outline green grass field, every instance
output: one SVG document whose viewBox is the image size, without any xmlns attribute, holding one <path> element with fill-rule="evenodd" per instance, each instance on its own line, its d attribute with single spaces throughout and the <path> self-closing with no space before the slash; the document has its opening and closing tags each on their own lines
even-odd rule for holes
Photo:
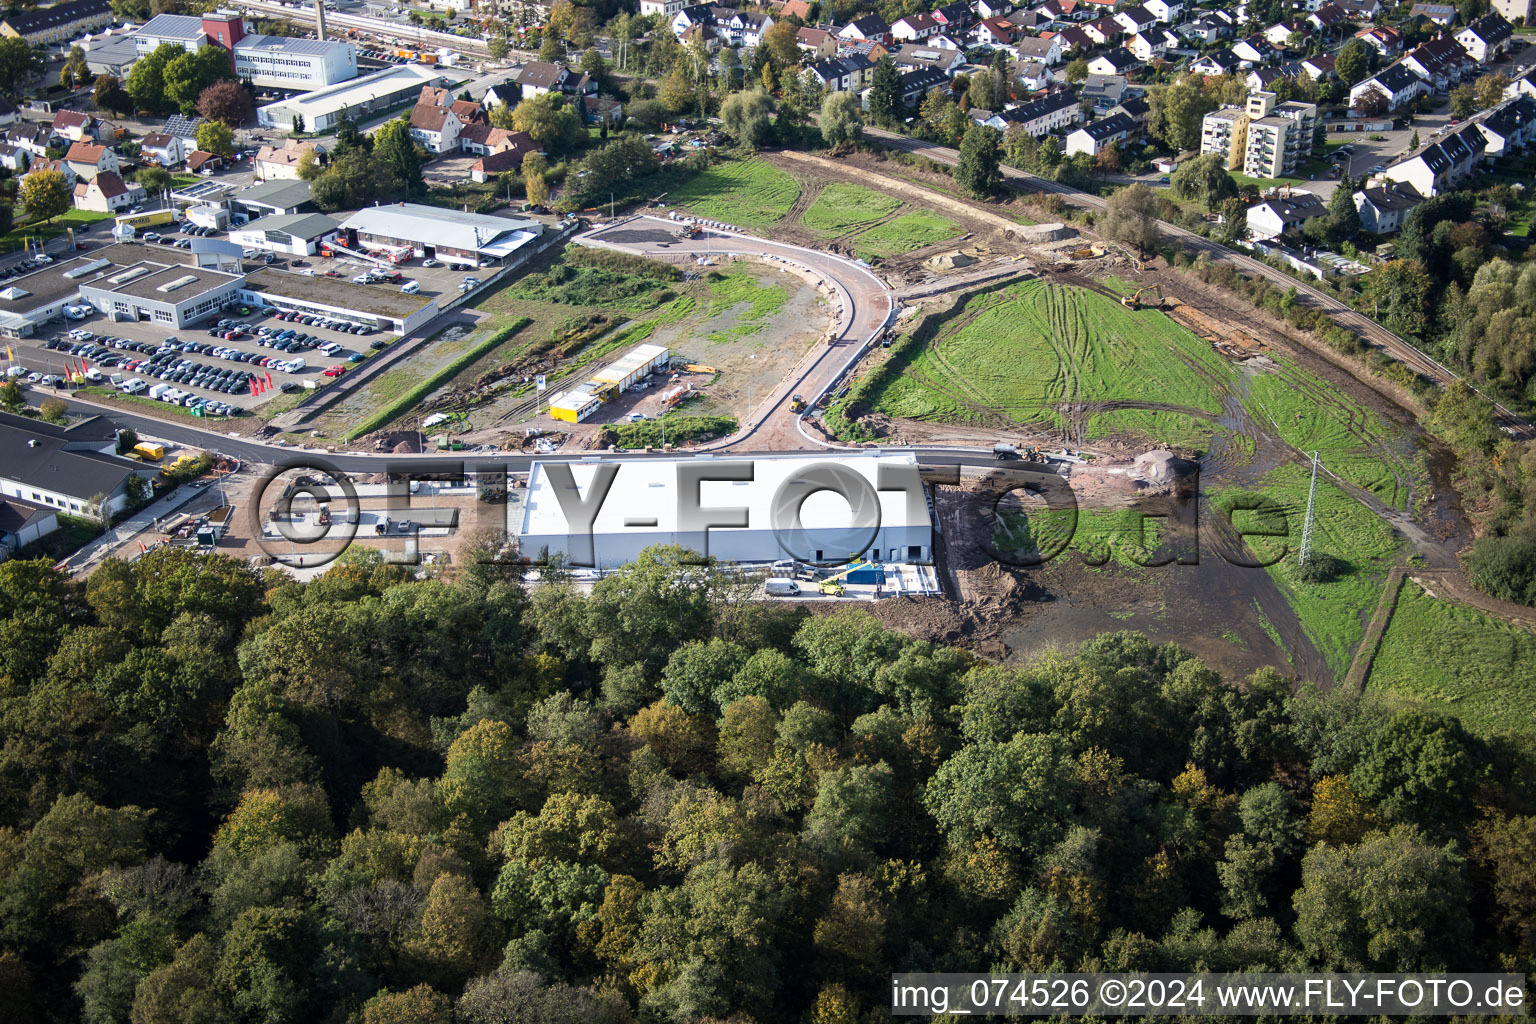
<svg viewBox="0 0 1536 1024">
<path fill-rule="evenodd" d="M 1230 489 L 1210 495 L 1213 505 L 1230 514 L 1240 530 L 1257 531 L 1277 524 L 1260 512 L 1231 510 L 1243 507 L 1239 496 L 1258 493 L 1273 502 L 1283 514 L 1285 537 L 1271 538 L 1248 537 L 1249 547 L 1262 556 L 1285 550 L 1285 558 L 1266 569 L 1298 615 L 1303 628 L 1335 674 L 1342 679 L 1380 597 L 1388 570 L 1400 559 L 1404 543 L 1391 526 L 1348 493 L 1320 479 L 1318 487 L 1313 549 L 1343 560 L 1346 569 L 1337 579 L 1324 583 L 1304 583 L 1297 578 L 1297 555 L 1302 535 L 1310 473 L 1306 467 L 1288 464 L 1269 473 L 1261 486 L 1245 491 Z"/>
<path fill-rule="evenodd" d="M 901 200 L 858 185 L 846 183 L 833 183 L 826 186 L 802 216 L 801 221 L 806 228 L 826 238 L 838 237 L 863 225 L 871 224 L 887 216 L 900 206 Z"/>
<path fill-rule="evenodd" d="M 1170 408 L 1108 408 L 1089 412 L 1089 436 L 1134 431 L 1166 443 L 1205 447 L 1219 428 L 1207 419 L 1221 412 L 1221 397 L 1234 383 L 1237 372 L 1204 341 L 1155 310 L 1129 311 L 1111 298 L 1086 290 L 1031 280 L 976 299 L 941 329 L 935 346 L 923 351 L 871 401 L 874 408 L 895 417 L 950 423 L 1013 423 L 1028 428 L 1064 428 L 1069 424 L 1062 408 L 1068 404 L 1097 403 L 1165 405 Z"/>
<path fill-rule="evenodd" d="M 1474 609 L 1450 605 L 1426 594 L 1420 586 L 1407 579 L 1376 656 L 1366 687 L 1368 695 L 1408 698 L 1459 717 L 1472 731 L 1484 734 L 1515 732 L 1529 733 L 1536 729 L 1536 635 L 1494 620 Z"/>
<path fill-rule="evenodd" d="M 705 317 L 712 318 L 734 312 L 736 321 L 733 325 L 708 333 L 710 341 L 722 343 L 761 332 L 767 325 L 767 321 L 782 309 L 789 296 L 784 288 L 773 285 L 762 285 L 744 268 L 722 275 L 711 275 L 708 286 L 712 296 Z"/>
<path fill-rule="evenodd" d="M 1317 450 L 1325 467 L 1343 479 L 1377 495 L 1384 503 L 1400 510 L 1408 506 L 1412 483 L 1420 473 L 1411 455 L 1411 443 L 1404 433 L 1375 413 L 1283 357 L 1277 357 L 1279 372 L 1257 374 L 1250 384 L 1248 403 L 1250 413 L 1261 426 L 1275 428 L 1282 440 L 1304 454 Z"/>
<path fill-rule="evenodd" d="M 859 256 L 866 259 L 894 256 L 962 234 L 960 225 L 941 215 L 927 211 L 917 211 L 903 215 L 860 234 L 853 241 Z"/>
<path fill-rule="evenodd" d="M 668 201 L 693 210 L 703 217 L 746 227 L 766 227 L 783 219 L 798 199 L 802 187 L 795 178 L 759 158 L 715 165 L 700 173 L 669 194 Z"/>
</svg>

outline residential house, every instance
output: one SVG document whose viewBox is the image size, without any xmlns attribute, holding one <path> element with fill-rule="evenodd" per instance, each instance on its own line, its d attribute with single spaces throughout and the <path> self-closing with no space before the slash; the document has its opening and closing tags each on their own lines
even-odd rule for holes
<svg viewBox="0 0 1536 1024">
<path fill-rule="evenodd" d="M 912 43 L 919 42 L 941 31 L 943 26 L 929 12 L 922 12 L 899 19 L 890 26 L 890 35 L 893 40 L 902 43 Z"/>
<path fill-rule="evenodd" d="M 1075 25 L 1061 29 L 1055 36 L 1060 40 L 1064 55 L 1075 52 L 1081 54 L 1091 50 L 1098 45 L 1083 26 Z"/>
<path fill-rule="evenodd" d="M 1140 33 L 1147 30 L 1157 23 L 1156 17 L 1140 5 L 1133 5 L 1117 11 L 1113 16 L 1113 20 L 1120 25 L 1123 31 L 1128 34 Z"/>
<path fill-rule="evenodd" d="M 868 60 L 872 65 L 888 54 L 889 50 L 883 43 L 873 40 L 843 41 L 839 40 L 837 44 L 837 51 L 836 56 L 844 58 L 861 57 Z"/>
<path fill-rule="evenodd" d="M 1059 63 L 1063 56 L 1060 38 L 1054 34 L 1049 38 L 1033 37 L 1026 36 L 1018 39 L 1013 48 L 1016 58 L 1021 61 L 1037 61 L 1049 66 Z"/>
<path fill-rule="evenodd" d="M 1230 26 L 1216 19 L 1208 17 L 1203 17 L 1179 23 L 1174 29 L 1177 35 L 1186 40 L 1202 44 L 1212 44 L 1222 38 L 1228 38 L 1233 34 Z"/>
<path fill-rule="evenodd" d="M 1273 91 L 1278 83 L 1283 80 L 1293 80 L 1300 77 L 1304 72 L 1299 62 L 1285 65 L 1257 68 L 1250 71 L 1245 77 L 1245 83 L 1250 93 L 1265 91 Z"/>
<path fill-rule="evenodd" d="M 30 155 L 27 150 L 12 144 L 0 141 L 0 166 L 13 174 L 20 175 L 25 173 L 29 167 Z"/>
<path fill-rule="evenodd" d="M 1379 0 L 1335 0 L 1338 6 L 1342 8 L 1350 20 L 1358 22 L 1373 22 L 1382 14 L 1382 6 Z"/>
<path fill-rule="evenodd" d="M 1367 93 L 1374 91 L 1385 98 L 1387 111 L 1395 111 L 1428 91 L 1428 84 L 1406 66 L 1403 62 L 1399 61 L 1384 68 L 1375 75 L 1355 85 L 1350 92 L 1350 105 L 1358 108 Z"/>
<path fill-rule="evenodd" d="M 1386 168 L 1381 176 L 1383 180 L 1411 184 L 1420 195 L 1431 197 L 1451 191 L 1472 175 L 1488 143 L 1476 124 L 1469 124 Z"/>
<path fill-rule="evenodd" d="M 186 141 L 176 136 L 160 132 L 151 132 L 143 136 L 140 141 L 140 156 L 143 160 L 157 164 L 163 167 L 177 167 L 183 163 L 190 148 Z"/>
<path fill-rule="evenodd" d="M 6 127 L 16 124 L 19 120 L 19 111 L 15 104 L 8 99 L 0 96 L 0 127 Z"/>
<path fill-rule="evenodd" d="M 592 95 L 584 97 L 582 104 L 582 113 L 587 123 L 600 125 L 606 122 L 611 126 L 619 126 L 623 120 L 623 106 L 617 99 Z"/>
<path fill-rule="evenodd" d="M 1315 81 L 1326 78 L 1334 73 L 1335 57 L 1331 54 L 1323 54 L 1303 59 L 1300 63 L 1304 72 Z"/>
<path fill-rule="evenodd" d="M 1264 34 L 1267 41 L 1273 46 L 1279 49 L 1289 48 L 1292 35 L 1304 37 L 1310 35 L 1311 27 L 1307 20 L 1297 17 L 1293 17 L 1278 22 L 1267 29 Z"/>
<path fill-rule="evenodd" d="M 979 19 L 985 19 L 997 17 L 1003 17 L 1012 12 L 1015 6 L 1010 0 L 975 0 L 974 9 Z"/>
<path fill-rule="evenodd" d="M 781 20 L 793 18 L 798 18 L 803 25 L 811 20 L 811 0 L 787 0 L 778 10 L 778 15 Z"/>
<path fill-rule="evenodd" d="M 916 108 L 927 94 L 936 88 L 948 94 L 952 87 L 952 82 L 949 76 L 934 68 L 920 68 L 902 74 L 899 85 L 901 102 L 908 108 Z M 862 104 L 867 110 L 869 99 L 867 88 L 861 95 Z"/>
<path fill-rule="evenodd" d="M 1153 15 L 1161 25 L 1171 26 L 1177 23 L 1183 15 L 1185 7 L 1181 0 L 1143 0 L 1140 6 Z"/>
<path fill-rule="evenodd" d="M 977 20 L 976 12 L 970 5 L 962 0 L 958 0 L 934 9 L 931 13 L 946 34 L 956 35 L 965 31 Z M 1074 0 L 1065 0 L 1070 3 Z"/>
<path fill-rule="evenodd" d="M 965 55 L 961 51 L 934 48 L 922 45 L 906 44 L 891 53 L 892 59 L 898 69 L 905 71 L 920 68 L 935 68 L 952 77 L 966 62 Z"/>
<path fill-rule="evenodd" d="M 460 150 L 459 137 L 465 123 L 448 107 L 420 103 L 412 110 L 409 132 L 412 138 L 418 141 L 429 153 L 440 154 Z"/>
<path fill-rule="evenodd" d="M 489 123 L 488 114 L 483 106 L 471 100 L 457 99 L 448 104 L 450 110 L 458 117 L 462 124 L 466 125 L 480 123 Z"/>
<path fill-rule="evenodd" d="M 852 20 L 837 33 L 838 38 L 848 40 L 867 40 L 882 41 L 889 35 L 890 27 L 878 14 L 868 14 Z"/>
<path fill-rule="evenodd" d="M 63 160 L 51 160 L 44 158 L 30 158 L 24 175 L 21 180 L 25 181 L 31 175 L 48 171 L 58 172 L 64 177 L 66 184 L 73 188 L 79 178 L 73 168 Z"/>
<path fill-rule="evenodd" d="M 1403 39 L 1401 32 L 1389 26 L 1377 26 L 1365 28 L 1357 32 L 1354 38 L 1358 39 L 1375 49 L 1382 57 L 1390 59 L 1402 51 Z"/>
<path fill-rule="evenodd" d="M 738 10 L 727 20 L 717 19 L 715 28 L 718 33 L 723 28 L 730 45 L 740 50 L 751 50 L 760 45 L 763 36 L 774 24 L 773 17 L 760 12 Z"/>
<path fill-rule="evenodd" d="M 1089 15 L 1088 9 L 1074 0 L 1047 0 L 1037 8 L 1035 12 L 1054 22 L 1065 22 L 1086 19 Z"/>
<path fill-rule="evenodd" d="M 1123 47 L 1117 47 L 1095 56 L 1088 63 L 1088 73 L 1107 75 L 1114 74 L 1124 74 L 1140 65 L 1137 58 Z"/>
<path fill-rule="evenodd" d="M 973 31 L 974 38 L 979 45 L 997 48 L 1008 48 L 1024 35 L 1021 30 L 1002 16 L 982 20 Z"/>
<path fill-rule="evenodd" d="M 1110 114 L 1123 114 L 1128 117 L 1143 129 L 1150 111 L 1150 103 L 1143 97 L 1131 97 L 1124 100 L 1110 111 Z"/>
<path fill-rule="evenodd" d="M 1316 30 L 1323 33 L 1327 33 L 1331 30 L 1338 30 L 1349 23 L 1350 19 L 1348 13 L 1336 3 L 1327 3 L 1313 11 L 1307 16 L 1308 23 Z"/>
<path fill-rule="evenodd" d="M 4 142 L 22 149 L 35 157 L 44 157 L 49 149 L 67 149 L 67 145 L 53 133 L 50 126 L 21 123 L 8 128 L 0 137 Z"/>
<path fill-rule="evenodd" d="M 1451 25 L 1457 20 L 1458 13 L 1456 8 L 1453 4 L 1416 2 L 1412 6 L 1409 13 L 1409 18 L 1421 18 L 1442 27 L 1447 27 Z"/>
<path fill-rule="evenodd" d="M 1532 0 L 1492 0 L 1492 6 L 1495 11 L 1511 22 L 1518 18 L 1523 19 L 1525 24 L 1532 25 Z"/>
<path fill-rule="evenodd" d="M 481 182 L 489 180 L 506 171 L 520 171 L 524 157 L 532 152 L 542 152 L 542 148 L 524 132 L 508 132 L 501 136 L 495 136 L 492 141 L 496 148 L 486 153 L 471 166 L 470 175 L 472 181 Z M 492 133 L 502 130 L 492 128 Z"/>
<path fill-rule="evenodd" d="M 1096 114 L 1102 115 L 1121 103 L 1128 94 L 1128 81 L 1124 75 L 1102 75 L 1090 73 L 1079 91 L 1080 98 L 1091 103 Z"/>
<path fill-rule="evenodd" d="M 139 185 L 125 183 L 117 173 L 110 171 L 102 171 L 87 181 L 83 178 L 76 183 L 74 190 L 74 206 L 78 209 L 104 213 L 114 213 L 144 200 L 146 191 Z"/>
<path fill-rule="evenodd" d="M 1237 171 L 1243 168 L 1247 146 L 1247 126 L 1249 118 L 1245 108 L 1236 106 L 1224 106 L 1204 115 L 1202 119 L 1202 135 L 1200 149 L 1201 154 L 1215 154 L 1221 157 L 1229 171 Z"/>
<path fill-rule="evenodd" d="M 58 529 L 58 514 L 56 509 L 15 497 L 0 498 L 0 561 L 14 557 L 21 549 Z"/>
<path fill-rule="evenodd" d="M 1026 33 L 1039 33 L 1053 28 L 1054 24 L 1052 19 L 1038 11 L 1017 10 L 1007 16 L 1007 20 Z"/>
<path fill-rule="evenodd" d="M 1023 61 L 1016 64 L 1014 68 L 1014 78 L 1027 92 L 1034 92 L 1048 87 L 1052 80 L 1051 72 L 1044 63 L 1037 61 Z"/>
<path fill-rule="evenodd" d="M 1401 63 L 1427 83 L 1431 92 L 1442 93 L 1469 74 L 1476 74 L 1479 69 L 1477 64 L 1458 41 L 1442 35 L 1418 45 L 1402 59 Z"/>
<path fill-rule="evenodd" d="M 192 173 L 210 173 L 221 168 L 224 161 L 222 157 L 207 151 L 195 149 L 186 157 L 186 169 Z"/>
<path fill-rule="evenodd" d="M 52 126 L 54 134 L 70 142 L 88 141 L 92 142 L 111 141 L 115 132 L 91 114 L 69 110 L 60 110 L 55 114 Z"/>
<path fill-rule="evenodd" d="M 1095 45 L 1108 45 L 1117 40 L 1124 34 L 1125 30 L 1123 25 L 1113 18 L 1105 17 L 1093 21 L 1085 22 L 1080 26 L 1080 31 L 1086 35 Z"/>
<path fill-rule="evenodd" d="M 1018 124 L 1030 135 L 1039 138 L 1082 123 L 1083 119 L 1081 102 L 1069 88 L 1050 93 L 1019 105 L 1005 112 L 1004 117 L 1009 124 Z"/>
<path fill-rule="evenodd" d="M 1230 49 L 1233 55 L 1237 57 L 1239 61 L 1253 65 L 1265 63 L 1273 58 L 1276 54 L 1275 48 L 1259 33 L 1245 38 L 1237 40 Z"/>
<path fill-rule="evenodd" d="M 1066 135 L 1065 153 L 1070 156 L 1080 153 L 1096 157 L 1099 152 L 1112 146 L 1122 144 L 1130 136 L 1139 132 L 1139 126 L 1130 118 L 1123 114 L 1113 114 L 1108 117 L 1088 123 Z"/>
<path fill-rule="evenodd" d="M 115 151 L 108 147 L 89 142 L 76 142 L 69 149 L 64 159 L 79 178 L 90 180 L 100 173 L 105 172 L 117 173 L 120 169 L 119 160 Z"/>
<path fill-rule="evenodd" d="M 1407 215 L 1425 199 L 1411 184 L 1394 182 L 1387 185 L 1363 189 L 1354 193 L 1352 197 L 1358 212 L 1362 229 L 1373 234 L 1388 235 L 1398 231 Z"/>
<path fill-rule="evenodd" d="M 318 160 L 323 161 L 328 152 L 320 143 L 310 140 L 286 139 L 280 147 L 264 146 L 259 149 L 254 164 L 255 179 L 259 181 L 282 180 L 300 180 L 299 167 L 306 152 L 313 152 Z"/>
<path fill-rule="evenodd" d="M 1154 28 L 1135 34 L 1126 43 L 1126 48 L 1139 60 L 1146 62 L 1162 57 L 1170 48 L 1175 48 L 1179 41 L 1166 29 Z"/>
<path fill-rule="evenodd" d="M 110 24 L 115 18 L 108 0 L 68 0 L 65 2 L 46 7 L 31 7 L 8 14 L 0 22 L 0 37 L 23 39 L 31 46 L 38 47 L 69 41 L 87 32 L 93 32 Z"/>
<path fill-rule="evenodd" d="M 1512 72 L 1510 84 L 1505 88 L 1505 98 L 1516 98 L 1520 96 L 1531 96 L 1536 97 L 1536 65 L 1535 65 Z"/>
<path fill-rule="evenodd" d="M 873 63 L 862 57 L 856 56 L 833 58 L 815 63 L 807 67 L 802 74 L 815 82 L 817 86 L 834 92 L 849 91 L 859 91 L 864 88 L 873 69 Z"/>
<path fill-rule="evenodd" d="M 712 54 L 717 52 L 722 44 L 722 36 L 712 24 L 695 24 L 687 28 L 680 37 L 680 42 L 685 46 L 690 46 L 697 42 L 702 44 L 706 52 Z"/>
<path fill-rule="evenodd" d="M 1475 123 L 1485 139 L 1484 157 L 1490 159 L 1524 150 L 1536 137 L 1536 100 L 1528 96 L 1519 96 L 1478 117 Z"/>
<path fill-rule="evenodd" d="M 524 65 L 515 81 L 521 89 L 521 99 L 529 99 L 553 91 L 564 92 L 565 82 L 573 75 L 566 67 L 553 63 L 534 61 Z"/>
<path fill-rule="evenodd" d="M 1272 196 L 1248 208 L 1246 216 L 1249 237 L 1260 241 L 1278 238 L 1285 234 L 1299 231 L 1307 222 L 1328 212 L 1327 204 L 1314 194 L 1301 191 L 1291 191 L 1283 196 Z"/>
<path fill-rule="evenodd" d="M 1456 39 L 1479 64 L 1488 63 L 1508 50 L 1513 36 L 1512 26 L 1502 15 L 1492 12 L 1473 21 L 1456 34 Z"/>
<path fill-rule="evenodd" d="M 823 59 L 835 56 L 837 47 L 835 36 L 827 29 L 804 27 L 796 32 L 796 43 L 800 50 L 815 59 Z"/>
<path fill-rule="evenodd" d="M 1230 50 L 1225 49 L 1201 55 L 1193 60 L 1190 65 L 1191 70 L 1200 74 L 1215 76 L 1220 76 L 1234 73 L 1240 69 L 1241 63 L 1234 53 Z"/>
<path fill-rule="evenodd" d="M 1248 176 L 1263 179 L 1276 179 L 1293 175 L 1310 156 L 1314 144 L 1318 114 L 1317 105 L 1298 101 L 1277 102 L 1277 96 L 1270 91 L 1248 97 L 1246 108 L 1248 119 L 1245 136 L 1243 173 Z"/>
</svg>

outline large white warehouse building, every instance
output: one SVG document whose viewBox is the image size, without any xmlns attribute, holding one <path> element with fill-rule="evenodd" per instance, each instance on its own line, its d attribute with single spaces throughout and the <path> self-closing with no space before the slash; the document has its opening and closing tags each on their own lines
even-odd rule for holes
<svg viewBox="0 0 1536 1024">
<path fill-rule="evenodd" d="M 827 457 L 801 455 L 667 459 L 619 459 L 582 462 L 536 462 L 532 466 L 518 521 L 519 549 L 526 558 L 562 555 L 570 565 L 612 568 L 633 561 L 642 549 L 656 545 L 680 545 L 727 562 L 765 563 L 787 558 L 835 565 L 858 555 L 883 561 L 922 562 L 931 560 L 933 528 L 915 456 L 841 454 Z"/>
</svg>

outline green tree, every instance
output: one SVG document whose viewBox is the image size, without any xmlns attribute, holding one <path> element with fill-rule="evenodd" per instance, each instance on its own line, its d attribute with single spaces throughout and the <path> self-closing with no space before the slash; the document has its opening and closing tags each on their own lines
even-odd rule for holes
<svg viewBox="0 0 1536 1024">
<path fill-rule="evenodd" d="M 1335 72 L 1347 87 L 1358 83 L 1368 75 L 1371 61 L 1371 48 L 1360 39 L 1352 39 L 1340 49 L 1335 59 Z"/>
<path fill-rule="evenodd" d="M 926 787 L 923 801 L 952 845 L 964 846 L 984 837 L 994 839 L 1001 847 L 1034 857 L 1059 840 L 1072 800 L 1070 761 L 1058 738 L 1048 734 L 1019 734 L 1005 743 L 982 742 L 967 745 L 940 766 Z"/>
<path fill-rule="evenodd" d="M 233 154 L 233 132 L 230 127 L 221 121 L 209 120 L 197 126 L 195 138 L 197 149 L 227 158 Z"/>
<path fill-rule="evenodd" d="M 1074 84 L 1080 84 L 1086 81 L 1089 74 L 1088 61 L 1082 56 L 1069 61 L 1064 70 L 1064 75 L 1067 82 Z"/>
<path fill-rule="evenodd" d="M 11 412 L 18 412 L 25 407 L 25 393 L 20 385 L 13 380 L 0 384 L 0 406 Z"/>
<path fill-rule="evenodd" d="M 153 113 L 165 113 L 174 105 L 167 95 L 166 70 L 172 62 L 186 55 L 185 48 L 179 44 L 163 43 L 133 64 L 127 79 L 126 87 L 136 109 Z M 190 73 L 190 69 L 183 67 L 184 72 Z M 184 74 L 184 81 L 190 79 Z"/>
<path fill-rule="evenodd" d="M 748 658 L 748 652 L 738 644 L 718 638 L 704 642 L 690 642 L 677 649 L 670 658 L 662 675 L 661 687 L 668 700 L 691 714 L 714 714 L 718 709 L 714 702 L 714 693 L 732 679 Z"/>
<path fill-rule="evenodd" d="M 741 146 L 747 149 L 756 150 L 766 143 L 772 131 L 772 117 L 774 106 L 772 98 L 762 91 L 752 90 L 733 94 L 727 98 L 720 111 L 720 116 L 725 130 Z"/>
<path fill-rule="evenodd" d="M 1465 119 L 1470 117 L 1479 110 L 1477 93 L 1473 86 L 1469 84 L 1463 84 L 1452 89 L 1449 96 L 1451 112 L 1454 118 Z"/>
<path fill-rule="evenodd" d="M 488 53 L 492 61 L 503 62 L 511 49 L 506 34 L 497 33 L 490 36 L 488 43 Z"/>
<path fill-rule="evenodd" d="M 584 133 L 579 114 L 557 93 L 545 93 L 520 102 L 512 112 L 514 130 L 526 133 L 546 151 L 555 155 L 563 155 L 575 146 Z"/>
<path fill-rule="evenodd" d="M 1342 179 L 1329 200 L 1329 231 L 1335 238 L 1348 239 L 1355 237 L 1361 229 L 1358 209 L 1354 201 L 1355 185 L 1346 174 Z"/>
<path fill-rule="evenodd" d="M 1388 328 L 1403 334 L 1418 336 L 1423 335 L 1429 324 L 1429 311 L 1434 292 L 1434 281 L 1424 265 L 1417 260 L 1391 260 L 1374 271 L 1365 280 L 1367 294 L 1374 300 L 1373 312 Z"/>
<path fill-rule="evenodd" d="M 1170 185 L 1175 194 L 1183 198 L 1199 200 L 1209 210 L 1214 211 L 1227 200 L 1236 197 L 1238 193 L 1237 184 L 1226 168 L 1224 159 L 1219 154 L 1203 154 L 1182 163 L 1170 177 Z"/>
<path fill-rule="evenodd" d="M 204 46 L 195 51 L 186 52 L 174 57 L 165 65 L 163 76 L 165 99 L 187 116 L 196 111 L 198 100 L 204 89 L 219 81 L 233 78 L 233 64 L 229 52 L 218 46 Z"/>
<path fill-rule="evenodd" d="M 403 116 L 387 122 L 373 134 L 372 159 L 386 172 L 394 193 L 408 197 L 421 196 L 426 191 L 422 171 L 423 159 L 421 151 L 410 134 L 409 118 Z"/>
<path fill-rule="evenodd" d="M 486 966 L 492 947 L 493 932 L 489 909 L 484 899 L 469 879 L 457 873 L 445 871 L 433 881 L 422 908 L 418 929 L 407 947 L 414 957 L 425 966 L 431 977 L 447 988 L 457 991 L 472 974 Z"/>
<path fill-rule="evenodd" d="M 860 113 L 857 97 L 851 92 L 831 92 L 821 104 L 820 125 L 824 144 L 835 150 L 857 143 L 862 137 L 864 125 Z"/>
<path fill-rule="evenodd" d="M 860 863 L 866 862 L 890 842 L 894 822 L 894 778 L 891 770 L 883 761 L 873 765 L 861 765 L 834 770 L 823 776 L 813 807 L 805 820 L 805 835 L 811 845 L 834 857 Z"/>
<path fill-rule="evenodd" d="M 29 174 L 21 183 L 18 193 L 18 198 L 29 219 L 34 222 L 48 222 L 72 208 L 72 192 L 63 174 L 54 170 L 43 170 Z"/>
<path fill-rule="evenodd" d="M 155 197 L 174 187 L 174 179 L 170 172 L 159 166 L 144 166 L 139 169 L 135 176 L 136 182 L 144 188 L 148 196 Z"/>
<path fill-rule="evenodd" d="M 900 74 L 889 55 L 883 55 L 876 63 L 871 80 L 869 99 L 869 117 L 876 125 L 887 126 L 896 123 L 901 114 L 901 95 Z"/>
<path fill-rule="evenodd" d="M 1479 77 L 1474 85 L 1477 105 L 1481 109 L 1486 109 L 1497 105 L 1503 101 L 1506 90 L 1510 84 L 1508 76 L 1499 71 Z"/>
<path fill-rule="evenodd" d="M 1433 827 L 1468 817 L 1473 813 L 1472 798 L 1484 760 L 1475 741 L 1456 719 L 1428 714 L 1417 710 L 1400 710 L 1371 733 L 1368 746 L 1349 777 L 1355 790 L 1391 821 L 1403 821 Z"/>
<path fill-rule="evenodd" d="M 1221 98 L 1207 84 L 1201 76 L 1191 74 L 1182 77 L 1170 85 L 1149 92 L 1149 112 L 1148 123 L 1150 133 L 1175 150 L 1198 149 L 1201 141 L 1204 116 L 1219 106 Z"/>
<path fill-rule="evenodd" d="M 32 78 L 42 73 L 44 66 L 42 51 L 34 48 L 22 38 L 0 37 L 0 94 L 13 100 L 19 98 L 23 88 Z"/>
<path fill-rule="evenodd" d="M 542 153 L 530 152 L 525 154 L 521 164 L 521 170 L 528 202 L 537 205 L 547 204 L 549 196 L 547 177 L 547 160 Z"/>
<path fill-rule="evenodd" d="M 1135 184 L 1122 189 L 1111 196 L 1099 224 L 1102 231 L 1111 238 L 1134 246 L 1144 253 L 1156 248 L 1161 238 L 1156 194 L 1145 185 Z"/>
<path fill-rule="evenodd" d="M 401 992 L 380 991 L 363 1005 L 362 1024 L 454 1024 L 453 1004 L 449 998 L 427 985 L 423 984 Z"/>
<path fill-rule="evenodd" d="M 1467 886 L 1462 861 L 1451 846 L 1435 847 L 1415 828 L 1398 825 L 1390 833 L 1374 832 L 1358 845 L 1342 847 L 1316 845 L 1303 859 L 1301 887 L 1294 893 L 1295 932 L 1311 962 L 1325 969 L 1405 971 L 1452 970 L 1465 963 L 1470 949 L 1471 927 L 1466 908 Z"/>
<path fill-rule="evenodd" d="M 112 114 L 122 115 L 131 112 L 133 108 L 133 99 L 124 89 L 120 80 L 115 75 L 103 74 L 97 76 L 94 81 L 92 100 L 97 109 Z"/>
</svg>

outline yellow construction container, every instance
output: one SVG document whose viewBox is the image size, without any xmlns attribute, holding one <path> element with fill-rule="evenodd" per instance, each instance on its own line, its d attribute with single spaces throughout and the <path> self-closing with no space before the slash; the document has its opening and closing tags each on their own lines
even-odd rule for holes
<svg viewBox="0 0 1536 1024">
<path fill-rule="evenodd" d="M 140 442 L 132 449 L 147 461 L 158 462 L 164 457 L 164 447 L 158 443 L 150 442 Z"/>
<path fill-rule="evenodd" d="M 591 392 L 586 384 L 557 395 L 550 403 L 550 418 L 560 421 L 574 423 L 581 422 L 593 413 L 603 404 L 601 398 Z"/>
</svg>

